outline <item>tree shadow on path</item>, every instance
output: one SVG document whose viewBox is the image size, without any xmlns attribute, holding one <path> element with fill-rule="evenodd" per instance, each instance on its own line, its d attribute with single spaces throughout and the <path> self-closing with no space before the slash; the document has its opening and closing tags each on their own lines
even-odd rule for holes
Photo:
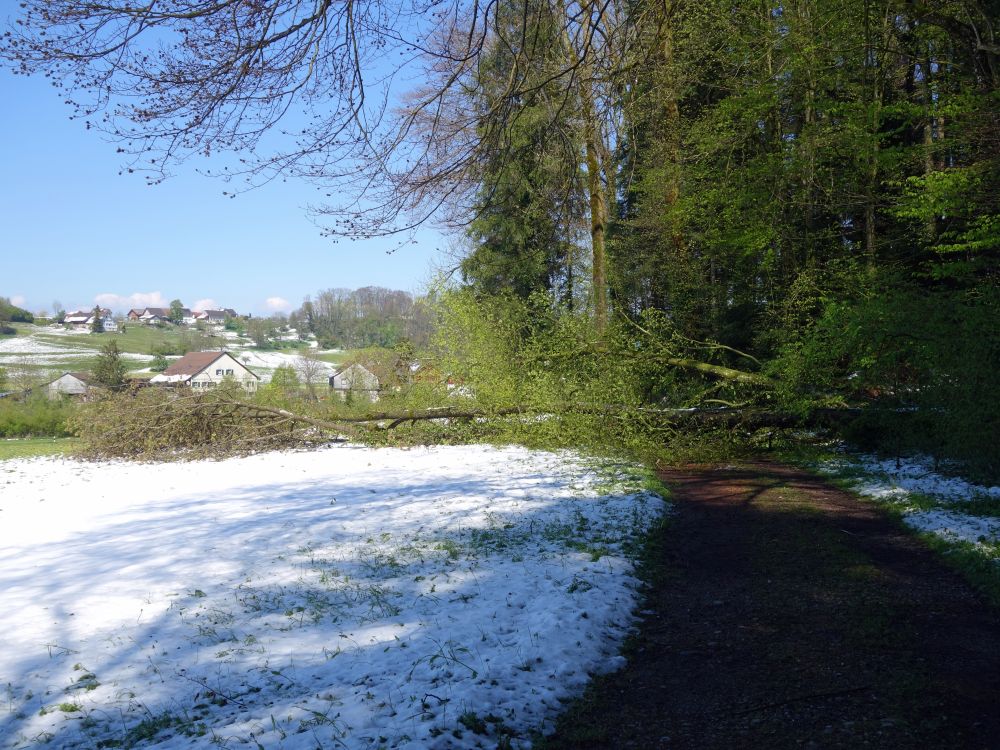
<svg viewBox="0 0 1000 750">
<path fill-rule="evenodd" d="M 675 469 L 660 473 L 672 490 L 676 513 L 654 543 L 650 563 L 652 585 L 626 669 L 598 680 L 589 694 L 562 717 L 556 734 L 546 740 L 544 748 L 624 748 L 935 747 L 1000 748 L 1000 614 L 921 543 L 880 510 L 801 471 L 765 462 L 741 467 Z"/>
</svg>

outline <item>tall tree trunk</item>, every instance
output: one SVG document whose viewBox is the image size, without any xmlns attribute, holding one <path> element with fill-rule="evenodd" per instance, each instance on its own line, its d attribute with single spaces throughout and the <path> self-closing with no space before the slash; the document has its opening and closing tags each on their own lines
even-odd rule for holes
<svg viewBox="0 0 1000 750">
<path fill-rule="evenodd" d="M 887 56 L 891 37 L 891 13 L 887 7 L 882 14 L 878 45 L 873 40 L 871 10 L 872 0 L 865 0 L 865 11 L 864 89 L 869 98 L 867 105 L 867 129 L 868 144 L 864 191 L 864 254 L 869 271 L 874 271 L 877 265 L 876 196 L 878 189 L 880 142 L 879 137 L 881 126 L 884 80 L 878 52 Z"/>
<path fill-rule="evenodd" d="M 585 154 L 587 166 L 592 248 L 592 276 L 594 315 L 595 328 L 602 334 L 606 331 L 608 310 L 606 254 L 605 236 L 607 217 L 607 207 L 604 189 L 601 183 L 600 148 L 599 143 L 600 131 L 589 81 L 585 81 L 583 87 L 583 95 Z"/>
<path fill-rule="evenodd" d="M 585 159 L 587 168 L 592 250 L 592 296 L 595 329 L 601 335 L 606 331 L 608 318 L 607 271 L 607 261 L 605 237 L 608 217 L 607 199 L 601 179 L 603 155 L 606 151 L 602 142 L 601 128 L 594 96 L 595 77 L 592 56 L 594 52 L 592 44 L 595 23 L 592 1 L 581 6 L 582 23 L 581 34 L 583 54 L 579 54 L 569 38 L 567 29 L 565 40 L 567 51 L 577 68 L 577 76 L 583 118 Z M 560 1 L 561 10 L 565 18 L 565 8 Z"/>
<path fill-rule="evenodd" d="M 936 168 L 934 156 L 934 132 L 936 104 L 934 96 L 931 67 L 932 63 L 932 52 L 928 43 L 926 54 L 921 62 L 922 74 L 922 97 L 925 109 L 924 121 L 922 128 L 922 140 L 924 151 L 924 174 L 928 179 Z M 925 232 L 928 243 L 933 243 L 937 236 L 937 225 L 936 218 L 932 216 L 927 221 Z"/>
</svg>

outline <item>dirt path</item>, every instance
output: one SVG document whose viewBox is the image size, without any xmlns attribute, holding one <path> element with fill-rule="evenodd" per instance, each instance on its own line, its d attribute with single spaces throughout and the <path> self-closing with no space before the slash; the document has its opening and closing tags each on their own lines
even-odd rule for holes
<svg viewBox="0 0 1000 750">
<path fill-rule="evenodd" d="M 877 509 L 804 473 L 776 465 L 760 464 L 739 468 L 666 471 L 661 476 L 673 490 L 676 511 L 658 543 L 654 581 L 638 636 L 629 650 L 629 664 L 623 671 L 599 680 L 589 697 L 572 707 L 544 748 L 903 748 L 1000 748 L 1000 617 L 964 581 Z"/>
</svg>

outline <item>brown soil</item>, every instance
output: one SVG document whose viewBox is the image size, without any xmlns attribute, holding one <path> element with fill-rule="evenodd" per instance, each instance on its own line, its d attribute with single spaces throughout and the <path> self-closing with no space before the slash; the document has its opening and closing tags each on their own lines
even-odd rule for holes
<svg viewBox="0 0 1000 750">
<path fill-rule="evenodd" d="M 651 569 L 653 580 L 636 638 L 628 649 L 629 664 L 623 671 L 599 679 L 588 695 L 565 713 L 555 734 L 542 743 L 547 750 L 566 748 L 1000 748 L 1000 616 L 962 578 L 877 508 L 796 469 L 764 463 L 741 467 L 667 470 L 660 475 L 672 489 L 675 512 L 655 543 Z"/>
</svg>

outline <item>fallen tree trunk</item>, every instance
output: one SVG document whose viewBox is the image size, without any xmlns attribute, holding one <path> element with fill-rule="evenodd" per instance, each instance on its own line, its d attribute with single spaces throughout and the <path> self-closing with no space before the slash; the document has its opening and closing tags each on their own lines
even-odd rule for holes
<svg viewBox="0 0 1000 750">
<path fill-rule="evenodd" d="M 83 440 L 82 454 L 102 458 L 192 458 L 229 455 L 347 438 L 378 443 L 387 441 L 389 433 L 405 424 L 461 422 L 472 429 L 456 424 L 444 428 L 465 439 L 485 439 L 513 428 L 513 435 L 533 430 L 533 424 L 546 425 L 542 432 L 570 435 L 593 428 L 607 440 L 609 436 L 646 433 L 648 439 L 657 442 L 663 437 L 659 432 L 732 430 L 747 434 L 763 428 L 795 428 L 839 425 L 862 414 L 861 409 L 817 409 L 805 414 L 740 406 L 689 408 L 664 408 L 626 404 L 580 403 L 464 406 L 376 411 L 365 414 L 302 414 L 285 408 L 247 402 L 238 396 L 220 393 L 179 395 L 151 388 L 133 394 L 117 395 L 84 406 L 72 420 L 71 429 Z M 434 440 L 435 436 L 419 433 L 402 440 Z"/>
<path fill-rule="evenodd" d="M 674 408 L 662 409 L 621 405 L 599 405 L 573 404 L 555 408 L 521 406 L 469 409 L 444 407 L 421 410 L 406 410 L 340 417 L 330 420 L 324 420 L 294 413 L 286 410 L 228 401 L 227 404 L 253 412 L 267 414 L 326 430 L 349 434 L 358 432 L 351 429 L 352 425 L 390 423 L 378 429 L 392 429 L 406 423 L 451 419 L 485 419 L 520 415 L 531 416 L 568 416 L 572 415 L 625 417 L 635 415 L 680 424 L 689 423 L 708 427 L 783 428 L 839 425 L 860 416 L 863 410 L 858 408 L 817 408 L 803 414 L 793 412 L 737 407 L 709 408 Z"/>
</svg>

